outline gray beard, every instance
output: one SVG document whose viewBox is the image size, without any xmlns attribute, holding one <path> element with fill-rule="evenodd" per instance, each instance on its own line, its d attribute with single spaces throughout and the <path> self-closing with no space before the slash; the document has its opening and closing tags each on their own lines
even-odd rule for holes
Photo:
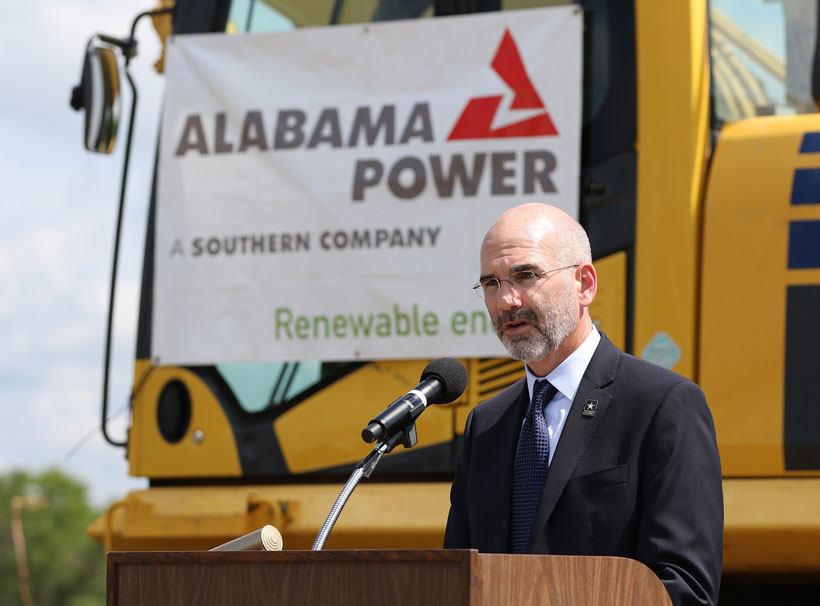
<svg viewBox="0 0 820 606">
<path fill-rule="evenodd" d="M 495 325 L 498 337 L 507 350 L 511 358 L 523 361 L 533 361 L 545 359 L 549 355 L 557 351 L 566 338 L 576 329 L 579 321 L 571 294 L 561 292 L 553 305 L 547 304 L 538 310 L 540 314 L 530 308 L 525 308 L 514 311 L 499 312 L 495 319 Z M 536 334 L 529 336 L 522 335 L 513 337 L 504 334 L 501 328 L 504 323 L 517 320 L 527 320 L 536 330 Z M 538 315 L 544 318 L 542 322 Z"/>
</svg>

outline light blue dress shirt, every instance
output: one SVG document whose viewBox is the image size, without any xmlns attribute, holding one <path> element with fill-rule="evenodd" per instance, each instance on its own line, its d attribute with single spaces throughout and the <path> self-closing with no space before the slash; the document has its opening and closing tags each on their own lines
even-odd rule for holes
<svg viewBox="0 0 820 606">
<path fill-rule="evenodd" d="M 545 377 L 539 377 L 532 372 L 528 365 L 525 365 L 528 391 L 531 401 L 535 380 L 545 378 L 558 390 L 556 394 L 544 409 L 550 438 L 549 462 L 551 462 L 567 417 L 585 371 L 600 341 L 600 335 L 597 329 L 593 329 L 580 346 L 560 364 Z"/>
</svg>

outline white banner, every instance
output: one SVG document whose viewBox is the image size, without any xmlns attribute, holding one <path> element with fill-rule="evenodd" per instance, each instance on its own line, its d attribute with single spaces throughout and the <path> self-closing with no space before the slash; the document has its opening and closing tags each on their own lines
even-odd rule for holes
<svg viewBox="0 0 820 606">
<path fill-rule="evenodd" d="M 152 357 L 164 364 L 206 364 L 249 361 L 326 360 L 494 356 L 503 354 L 483 303 L 471 290 L 479 274 L 479 247 L 486 229 L 503 209 L 529 201 L 550 202 L 577 216 L 581 95 L 581 15 L 576 6 L 247 35 L 187 35 L 171 39 L 167 55 L 167 94 L 162 127 L 157 207 Z"/>
</svg>

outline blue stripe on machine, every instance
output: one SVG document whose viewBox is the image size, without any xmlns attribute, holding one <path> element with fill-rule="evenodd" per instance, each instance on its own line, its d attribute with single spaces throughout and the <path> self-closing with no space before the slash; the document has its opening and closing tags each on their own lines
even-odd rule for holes
<svg viewBox="0 0 820 606">
<path fill-rule="evenodd" d="M 809 204 L 820 204 L 820 168 L 806 168 L 804 169 L 796 169 L 794 173 L 790 204 L 794 205 Z"/>
<path fill-rule="evenodd" d="M 790 223 L 789 236 L 789 246 L 788 269 L 820 268 L 820 220 L 812 220 L 810 221 L 794 221 Z"/>
<path fill-rule="evenodd" d="M 804 134 L 801 144 L 800 151 L 799 153 L 813 153 L 820 152 L 820 132 L 809 132 Z"/>
</svg>

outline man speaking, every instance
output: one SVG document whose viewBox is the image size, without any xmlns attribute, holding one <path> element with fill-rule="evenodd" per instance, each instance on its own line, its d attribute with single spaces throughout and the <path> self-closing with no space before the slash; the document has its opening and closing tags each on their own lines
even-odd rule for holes
<svg viewBox="0 0 820 606">
<path fill-rule="evenodd" d="M 451 492 L 451 504 L 444 541 L 445 548 L 475 548 L 482 552 L 617 556 L 637 559 L 652 569 L 662 581 L 676 606 L 717 604 L 722 561 L 723 507 L 720 464 L 713 421 L 702 392 L 693 382 L 670 371 L 621 352 L 593 326 L 588 310 L 598 288 L 586 232 L 570 215 L 545 204 L 527 204 L 507 210 L 492 224 L 481 245 L 481 276 L 475 288 L 482 293 L 499 338 L 514 359 L 526 361 L 526 377 L 473 410 L 467 419 L 463 446 Z"/>
</svg>

